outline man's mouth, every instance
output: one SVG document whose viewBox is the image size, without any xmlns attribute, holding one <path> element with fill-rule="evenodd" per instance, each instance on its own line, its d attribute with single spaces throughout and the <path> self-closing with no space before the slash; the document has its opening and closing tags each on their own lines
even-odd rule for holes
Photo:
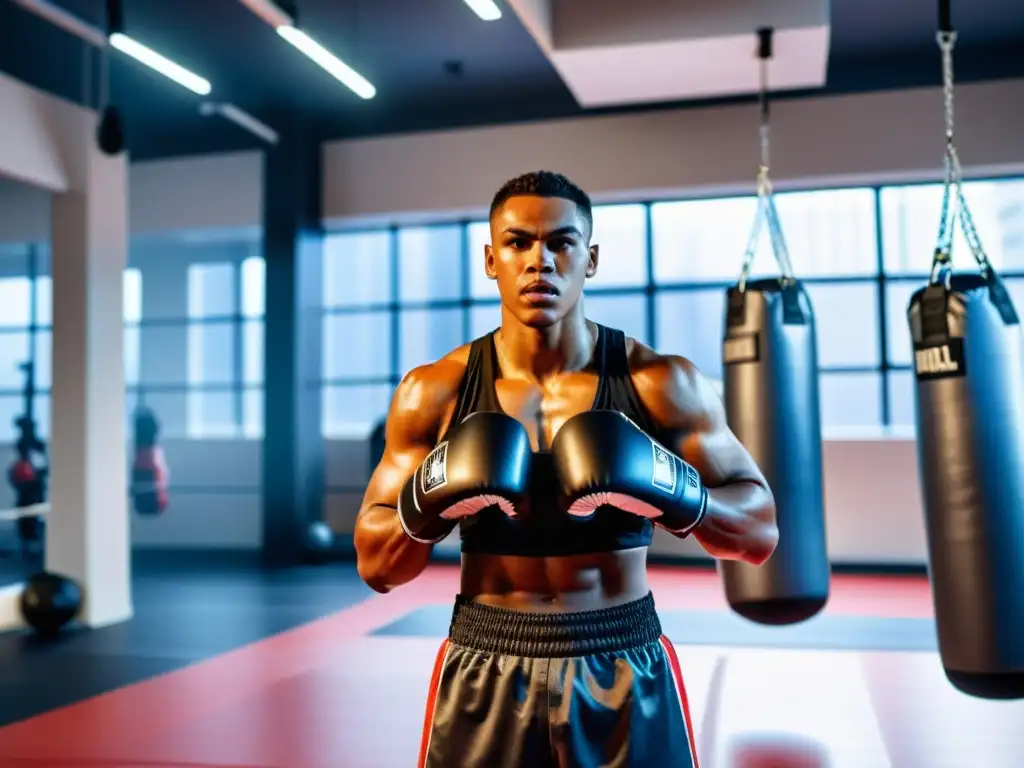
<svg viewBox="0 0 1024 768">
<path fill-rule="evenodd" d="M 558 291 L 552 284 L 544 282 L 536 282 L 524 287 L 521 291 L 521 295 L 530 298 L 551 298 L 558 296 Z"/>
</svg>

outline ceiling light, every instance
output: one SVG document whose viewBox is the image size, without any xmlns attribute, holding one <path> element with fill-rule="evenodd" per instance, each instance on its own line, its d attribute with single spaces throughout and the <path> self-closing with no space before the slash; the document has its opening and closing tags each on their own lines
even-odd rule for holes
<svg viewBox="0 0 1024 768">
<path fill-rule="evenodd" d="M 276 30 L 280 36 L 363 99 L 372 99 L 376 94 L 376 89 L 368 80 L 339 59 L 301 30 L 289 25 L 278 26 Z"/>
<path fill-rule="evenodd" d="M 485 21 L 492 21 L 500 19 L 502 14 L 500 9 L 494 0 L 464 0 L 467 6 L 481 19 Z"/>
<path fill-rule="evenodd" d="M 111 46 L 199 95 L 208 95 L 212 89 L 210 82 L 179 65 L 153 50 L 122 33 L 117 32 L 110 35 L 109 40 Z"/>
</svg>

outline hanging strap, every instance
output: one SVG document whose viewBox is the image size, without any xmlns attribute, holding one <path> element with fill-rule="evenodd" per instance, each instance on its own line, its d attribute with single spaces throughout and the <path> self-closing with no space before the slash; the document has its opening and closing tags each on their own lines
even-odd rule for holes
<svg viewBox="0 0 1024 768">
<path fill-rule="evenodd" d="M 768 65 L 772 56 L 773 32 L 771 28 L 758 29 L 760 69 L 760 90 L 759 94 L 760 114 L 760 163 L 757 176 L 757 211 L 747 244 L 738 285 L 739 291 L 744 293 L 763 227 L 767 226 L 773 253 L 780 270 L 783 286 L 795 280 L 787 247 L 776 208 L 769 171 L 770 149 L 770 111 L 768 73 Z"/>
<path fill-rule="evenodd" d="M 964 194 L 962 168 L 955 144 L 954 86 L 953 52 L 957 39 L 951 16 L 951 0 L 939 0 L 939 27 L 937 38 L 942 60 L 945 141 L 944 164 L 945 175 L 939 229 L 928 286 L 941 286 L 941 290 L 927 289 L 922 298 L 922 317 L 933 317 L 931 333 L 925 332 L 925 336 L 936 336 L 940 316 L 944 328 L 948 294 L 952 287 L 952 253 L 955 230 L 958 223 L 982 277 L 989 289 L 990 298 L 1006 324 L 1016 324 L 1018 319 L 1008 292 L 992 266 L 980 238 Z"/>
</svg>

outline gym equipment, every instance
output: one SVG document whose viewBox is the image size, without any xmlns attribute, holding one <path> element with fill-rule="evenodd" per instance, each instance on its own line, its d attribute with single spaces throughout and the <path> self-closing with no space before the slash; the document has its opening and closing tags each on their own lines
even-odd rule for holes
<svg viewBox="0 0 1024 768">
<path fill-rule="evenodd" d="M 323 521 L 315 521 L 307 527 L 305 541 L 305 550 L 307 558 L 310 562 L 320 564 L 330 559 L 334 545 L 334 533 Z"/>
<path fill-rule="evenodd" d="M 33 362 L 25 362 L 18 367 L 26 374 L 23 389 L 23 413 L 14 420 L 17 436 L 15 443 L 16 457 L 8 471 L 8 480 L 15 493 L 15 507 L 27 509 L 46 502 L 48 473 L 45 442 L 38 436 L 34 414 L 35 379 Z M 40 515 L 24 514 L 17 517 L 17 531 L 22 553 L 27 554 L 41 550 L 45 535 L 45 522 Z"/>
<path fill-rule="evenodd" d="M 945 185 L 939 233 L 929 283 L 912 296 L 908 309 L 916 383 L 917 447 L 925 510 L 930 572 L 941 659 L 947 677 L 958 690 L 976 697 L 994 699 L 1024 698 L 1024 401 L 1024 345 L 1018 315 L 1004 285 L 989 262 L 973 222 L 962 188 L 962 171 L 954 143 L 952 52 L 957 36 L 950 23 L 949 2 L 940 3 L 939 44 L 943 62 L 946 122 Z M 952 243 L 957 221 L 978 266 L 979 274 L 952 274 Z"/>
<path fill-rule="evenodd" d="M 139 405 L 134 412 L 134 454 L 131 473 L 131 493 L 134 509 L 138 514 L 148 516 L 158 515 L 166 510 L 169 504 L 169 474 L 163 450 L 159 443 L 160 423 L 154 411 L 143 405 Z"/>
<path fill-rule="evenodd" d="M 79 615 L 83 597 L 81 587 L 74 580 L 62 575 L 45 571 L 33 575 L 29 578 L 20 597 L 20 610 L 25 623 L 41 636 L 51 636 L 56 634 Z"/>
<path fill-rule="evenodd" d="M 760 567 L 732 560 L 719 562 L 729 604 L 740 616 L 764 625 L 796 624 L 817 614 L 829 599 L 830 571 L 825 530 L 819 396 L 815 319 L 810 298 L 793 272 L 776 208 L 768 169 L 768 130 L 767 63 L 771 56 L 772 30 L 759 30 L 762 87 L 761 92 L 761 164 L 758 175 L 758 208 L 738 283 L 728 289 L 723 350 L 724 399 L 729 426 L 758 463 L 775 496 L 780 537 L 776 552 Z M 767 227 L 781 277 L 754 281 L 748 280 L 763 225 Z"/>
</svg>

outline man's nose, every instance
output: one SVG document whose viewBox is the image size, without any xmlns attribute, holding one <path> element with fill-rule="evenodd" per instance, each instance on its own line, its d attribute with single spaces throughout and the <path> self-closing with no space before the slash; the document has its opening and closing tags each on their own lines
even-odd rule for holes
<svg viewBox="0 0 1024 768">
<path fill-rule="evenodd" d="M 555 271 L 555 254 L 549 249 L 545 243 L 537 241 L 533 246 L 528 253 L 526 257 L 526 270 L 530 273 L 550 273 Z"/>
</svg>

